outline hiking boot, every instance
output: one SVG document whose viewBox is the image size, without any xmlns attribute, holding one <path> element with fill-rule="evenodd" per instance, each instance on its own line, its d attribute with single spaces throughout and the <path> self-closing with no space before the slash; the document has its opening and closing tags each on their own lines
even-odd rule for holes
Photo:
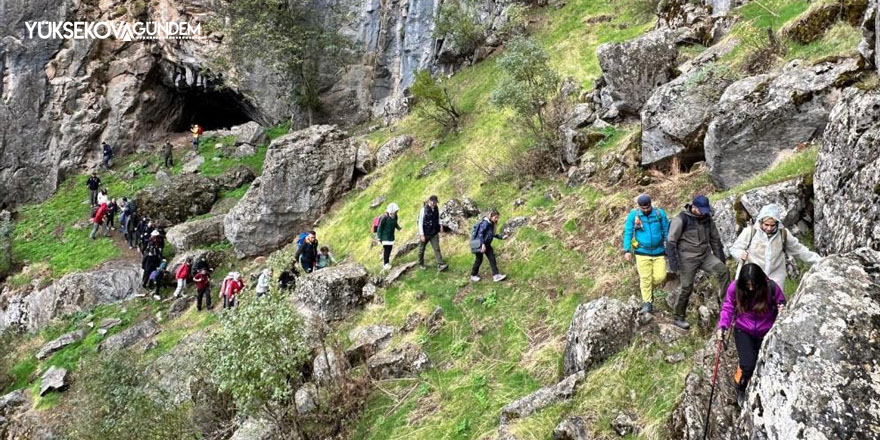
<svg viewBox="0 0 880 440">
<path fill-rule="evenodd" d="M 690 328 L 690 324 L 683 318 L 685 317 L 675 317 L 674 320 L 674 325 L 680 328 L 685 330 L 689 330 Z"/>
<path fill-rule="evenodd" d="M 653 312 L 653 307 L 651 302 L 644 302 L 639 313 L 643 315 L 649 314 Z"/>
<path fill-rule="evenodd" d="M 475 276 L 471 276 L 470 279 L 473 282 L 478 282 L 482 279 L 478 276 L 474 275 Z"/>
<path fill-rule="evenodd" d="M 739 408 L 743 408 L 745 403 L 746 397 L 745 387 L 736 386 L 736 396 L 737 404 Z"/>
<path fill-rule="evenodd" d="M 445 264 L 440 264 L 438 267 L 438 271 L 443 272 L 441 271 L 445 271 L 449 266 L 448 265 L 444 263 Z"/>
<path fill-rule="evenodd" d="M 157 301 L 161 300 L 160 296 L 156 295 L 153 295 L 153 299 Z"/>
<path fill-rule="evenodd" d="M 497 274 L 493 276 L 493 281 L 495 282 L 499 282 L 505 279 L 506 277 L 506 275 L 501 274 Z"/>
</svg>

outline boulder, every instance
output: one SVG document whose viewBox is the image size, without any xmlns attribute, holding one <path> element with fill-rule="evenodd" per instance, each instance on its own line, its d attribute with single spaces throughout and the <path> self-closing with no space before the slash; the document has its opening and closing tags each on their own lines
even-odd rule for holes
<svg viewBox="0 0 880 440">
<path fill-rule="evenodd" d="M 410 332 L 416 329 L 419 325 L 423 323 L 425 318 L 421 313 L 417 312 L 411 312 L 406 318 L 404 323 L 401 327 L 401 332 Z"/>
<path fill-rule="evenodd" d="M 217 185 L 219 190 L 226 191 L 234 190 L 253 181 L 257 177 L 252 170 L 246 166 L 242 165 L 237 165 L 229 169 L 219 176 L 213 178 L 213 180 Z"/>
<path fill-rule="evenodd" d="M 574 106 L 569 112 L 563 124 L 559 128 L 562 138 L 563 158 L 566 163 L 571 164 L 576 164 L 584 150 L 589 147 L 582 129 L 586 127 L 591 123 L 595 121 L 596 117 L 591 105 L 586 103 L 582 103 Z"/>
<path fill-rule="evenodd" d="M 599 46 L 596 51 L 603 76 L 597 81 L 596 87 L 602 108 L 608 111 L 636 116 L 655 88 L 673 79 L 676 75 L 675 69 L 678 52 L 675 42 L 679 32 L 667 29 L 659 29 L 645 34 L 633 40 L 620 43 L 606 43 Z M 606 113 L 602 118 L 606 119 L 610 116 Z"/>
<path fill-rule="evenodd" d="M 382 166 L 388 163 L 408 149 L 412 146 L 414 140 L 412 136 L 406 135 L 402 135 L 394 138 L 385 143 L 378 149 L 376 157 L 377 166 Z"/>
<path fill-rule="evenodd" d="M 712 204 L 713 215 L 712 216 L 718 230 L 726 255 L 730 256 L 729 249 L 733 244 L 743 228 L 742 222 L 738 221 L 737 205 L 739 196 L 732 195 L 719 200 Z"/>
<path fill-rule="evenodd" d="M 877 12 L 877 0 L 868 0 L 866 10 L 861 22 L 861 29 L 863 37 L 858 46 L 858 50 L 868 66 L 874 66 L 875 70 L 880 66 L 880 62 L 877 61 L 880 56 L 880 52 L 876 52 L 877 43 L 880 38 L 880 33 L 876 32 L 879 18 Z"/>
<path fill-rule="evenodd" d="M 346 357 L 351 365 L 359 364 L 372 355 L 383 349 L 387 346 L 395 332 L 393 327 L 385 325 L 372 325 L 362 328 L 358 328 L 349 333 L 349 337 L 352 341 L 352 345 L 346 350 Z"/>
<path fill-rule="evenodd" d="M 387 199 L 386 195 L 382 195 L 372 200 L 370 204 L 370 208 L 373 209 L 380 207 Z"/>
<path fill-rule="evenodd" d="M 99 324 L 98 333 L 103 336 L 112 328 L 117 326 L 121 324 L 122 320 L 118 318 L 104 318 Z"/>
<path fill-rule="evenodd" d="M 850 253 L 832 256 L 813 266 L 803 278 L 799 288 L 763 343 L 740 423 L 746 429 L 742 436 L 754 439 L 863 439 L 876 438 L 880 423 L 880 346 L 877 342 L 880 319 L 880 252 L 865 247 Z"/>
<path fill-rule="evenodd" d="M 641 164 L 646 165 L 677 156 L 689 163 L 702 157 L 704 137 L 716 103 L 724 90 L 731 82 L 726 73 L 715 64 L 708 64 L 694 69 L 655 89 L 641 111 L 642 130 L 641 143 Z"/>
<path fill-rule="evenodd" d="M 36 331 L 46 325 L 54 318 L 93 308 L 98 305 L 122 301 L 135 295 L 140 287 L 142 271 L 139 264 L 123 262 L 113 262 L 91 271 L 74 273 L 66 275 L 46 288 L 34 291 L 19 291 L 5 298 L 0 304 L 0 331 L 11 329 L 15 331 Z"/>
<path fill-rule="evenodd" d="M 365 142 L 360 142 L 357 147 L 355 170 L 359 173 L 363 175 L 370 173 L 376 166 L 376 158 L 369 147 Z"/>
<path fill-rule="evenodd" d="M 880 145 L 877 141 L 880 136 L 880 91 L 865 92 L 852 88 L 845 91 L 842 98 L 834 108 L 820 148 L 813 181 L 815 193 L 815 235 L 817 247 L 829 254 L 849 251 L 859 247 L 869 247 L 880 250 Z"/>
<path fill-rule="evenodd" d="M 11 213 L 3 209 L 0 213 L 0 279 L 4 279 L 10 272 L 12 268 L 12 239 L 13 225 Z"/>
<path fill-rule="evenodd" d="M 318 395 L 318 390 L 315 384 L 309 382 L 300 387 L 295 393 L 295 399 L 298 414 L 303 415 L 310 413 L 317 407 L 316 403 Z"/>
<path fill-rule="evenodd" d="M 179 253 L 186 251 L 220 242 L 225 239 L 224 232 L 224 220 L 225 216 L 221 215 L 178 224 L 169 229 L 166 234 L 167 242 L 173 246 L 176 252 Z"/>
<path fill-rule="evenodd" d="M 368 274 L 365 268 L 358 264 L 349 263 L 330 267 L 299 277 L 293 295 L 295 301 L 326 321 L 332 321 L 344 319 L 351 313 L 364 304 L 363 290 L 368 280 Z"/>
<path fill-rule="evenodd" d="M 705 419 L 710 392 L 717 342 L 711 337 L 705 344 L 703 349 L 699 350 L 694 354 L 693 367 L 686 377 L 684 389 L 680 395 L 671 415 L 667 426 L 670 438 L 686 440 L 704 440 Z M 731 384 L 731 379 L 738 365 L 738 358 L 734 344 L 730 343 L 728 349 L 722 353 L 719 369 L 718 386 L 716 386 L 710 419 L 711 433 L 707 438 L 714 440 L 736 440 L 736 419 L 739 412 L 736 406 L 735 388 Z"/>
<path fill-rule="evenodd" d="M 588 182 L 598 171 L 598 167 L 593 161 L 589 161 L 578 167 L 573 167 L 568 171 L 567 178 L 568 176 L 567 186 L 572 187 L 582 185 Z"/>
<path fill-rule="evenodd" d="M 224 223 L 226 237 L 232 244 L 239 258 L 263 254 L 278 249 L 292 239 L 300 231 L 310 229 L 314 223 L 342 193 L 351 188 L 353 181 L 357 147 L 345 134 L 334 126 L 318 125 L 277 138 L 270 144 L 264 163 L 262 176 L 253 182 L 247 192 L 226 217 Z"/>
<path fill-rule="evenodd" d="M 810 8 L 795 19 L 790 21 L 780 30 L 780 34 L 800 44 L 805 45 L 820 39 L 828 29 L 841 20 L 847 21 L 854 26 L 860 26 L 868 4 L 868 0 L 843 0 L 836 2 L 817 2 L 812 4 Z"/>
<path fill-rule="evenodd" d="M 50 366 L 48 370 L 41 376 L 40 396 L 44 396 L 51 391 L 64 391 L 69 384 L 67 379 L 68 377 L 68 372 L 66 369 L 54 366 Z"/>
<path fill-rule="evenodd" d="M 429 162 L 417 172 L 416 177 L 417 179 L 421 179 L 427 177 L 431 175 L 440 169 L 443 168 L 442 164 L 438 164 L 434 162 Z"/>
<path fill-rule="evenodd" d="M 313 379 L 321 383 L 326 383 L 338 380 L 344 373 L 348 366 L 347 362 L 344 355 L 338 353 L 332 349 L 327 349 L 325 356 L 322 349 L 318 348 L 318 353 L 314 358 L 312 363 L 313 369 Z M 328 368 L 328 361 L 330 366 Z"/>
<path fill-rule="evenodd" d="M 500 414 L 500 424 L 502 427 L 517 419 L 521 419 L 535 413 L 548 406 L 563 400 L 571 398 L 575 393 L 577 387 L 586 374 L 582 370 L 565 377 L 567 378 L 554 385 L 542 388 L 503 407 Z"/>
<path fill-rule="evenodd" d="M 195 157 L 189 160 L 182 166 L 181 173 L 184 174 L 192 174 L 197 172 L 199 168 L 205 161 L 204 156 L 200 155 L 196 155 Z"/>
<path fill-rule="evenodd" d="M 370 358 L 367 362 L 368 368 L 373 378 L 379 380 L 412 376 L 416 376 L 429 368 L 430 362 L 426 353 L 417 347 L 411 344 L 405 344 L 404 346 L 388 351 L 381 352 Z"/>
<path fill-rule="evenodd" d="M 637 320 L 637 313 L 640 303 L 633 297 L 625 302 L 605 297 L 578 306 L 566 335 L 563 372 L 567 377 L 579 371 L 585 371 L 597 365 L 629 344 L 634 336 L 638 325 Z"/>
<path fill-rule="evenodd" d="M 386 287 L 389 286 L 418 263 L 414 261 L 407 263 L 403 264 L 394 266 L 386 276 L 383 280 L 382 285 Z"/>
<path fill-rule="evenodd" d="M 169 307 L 168 311 L 169 317 L 173 318 L 178 316 L 186 311 L 196 300 L 195 296 L 191 295 L 184 295 L 179 298 L 175 299 Z"/>
<path fill-rule="evenodd" d="M 579 416 L 570 416 L 559 423 L 553 431 L 553 440 L 590 440 L 592 437 L 589 428 L 589 422 L 586 418 Z"/>
<path fill-rule="evenodd" d="M 268 138 L 263 127 L 256 122 L 251 121 L 244 124 L 232 127 L 229 131 L 231 135 L 235 136 L 235 141 L 236 145 L 248 144 L 251 145 L 261 145 L 268 142 Z"/>
<path fill-rule="evenodd" d="M 781 219 L 783 224 L 790 229 L 796 226 L 807 214 L 807 210 L 812 191 L 804 181 L 806 180 L 802 177 L 747 191 L 740 198 L 739 202 L 748 215 L 749 221 L 755 221 L 756 217 L 764 206 L 771 203 L 777 204 L 780 208 Z"/>
<path fill-rule="evenodd" d="M 229 439 L 230 440 L 270 440 L 275 438 L 277 429 L 273 422 L 267 419 L 248 418 L 240 425 Z"/>
<path fill-rule="evenodd" d="M 43 346 L 36 355 L 37 360 L 41 360 L 45 359 L 51 355 L 67 346 L 79 341 L 82 340 L 85 335 L 85 331 L 81 329 L 72 332 L 66 333 L 51 341 Z"/>
<path fill-rule="evenodd" d="M 175 224 L 183 222 L 189 218 L 207 213 L 216 200 L 218 187 L 212 180 L 199 175 L 189 174 L 175 176 L 165 183 L 158 184 L 139 191 L 134 197 L 139 214 L 164 224 Z"/>
<path fill-rule="evenodd" d="M 522 227 L 527 225 L 530 221 L 530 217 L 514 217 L 506 221 L 504 225 L 501 229 L 500 235 L 506 238 L 511 237 L 516 231 Z"/>
<path fill-rule="evenodd" d="M 109 337 L 98 346 L 98 351 L 105 351 L 109 352 L 116 351 L 131 347 L 142 340 L 152 337 L 160 332 L 160 328 L 155 320 L 151 319 L 147 319 L 136 324 Z"/>
<path fill-rule="evenodd" d="M 167 353 L 161 356 L 153 362 L 147 372 L 151 379 L 149 383 L 161 390 L 167 395 L 172 397 L 173 403 L 178 404 L 187 401 L 198 392 L 194 387 L 198 379 L 201 366 L 199 357 L 209 334 L 205 329 L 190 334 L 185 337 Z"/>
<path fill-rule="evenodd" d="M 245 143 L 236 147 L 232 153 L 232 157 L 242 159 L 240 158 L 245 158 L 253 156 L 257 154 L 257 149 L 253 145 Z"/>
<path fill-rule="evenodd" d="M 440 224 L 446 231 L 458 234 L 469 234 L 468 219 L 478 216 L 480 212 L 475 203 L 470 199 L 466 197 L 462 200 L 454 199 L 449 199 L 442 207 L 439 213 Z"/>
<path fill-rule="evenodd" d="M 709 125 L 704 142 L 704 151 L 711 179 L 718 188 L 726 189 L 736 185 L 770 168 L 778 159 L 791 152 L 800 144 L 811 140 L 822 134 L 830 112 L 837 98 L 834 88 L 854 78 L 860 69 L 858 60 L 850 57 L 837 61 L 827 61 L 810 65 L 798 60 L 793 61 L 776 73 L 753 76 L 735 82 L 726 89 L 716 107 L 715 116 Z"/>
<path fill-rule="evenodd" d="M 0 397 L 0 418 L 4 417 L 8 418 L 17 413 L 30 407 L 29 393 L 24 389 L 19 390 L 13 391 Z M 2 422 L 0 422 L 0 427 L 2 427 Z"/>
</svg>

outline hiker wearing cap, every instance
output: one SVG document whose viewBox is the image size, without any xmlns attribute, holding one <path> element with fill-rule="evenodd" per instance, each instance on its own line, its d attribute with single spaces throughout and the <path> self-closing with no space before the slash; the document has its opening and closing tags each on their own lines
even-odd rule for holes
<svg viewBox="0 0 880 440">
<path fill-rule="evenodd" d="M 780 285 L 768 278 L 758 264 L 747 263 L 742 268 L 737 279 L 729 284 L 721 310 L 716 337 L 722 339 L 725 332 L 733 325 L 733 335 L 739 359 L 739 366 L 735 375 L 735 382 L 737 386 L 737 397 L 741 407 L 744 400 L 746 387 L 755 369 L 759 351 L 764 337 L 773 326 L 786 301 Z"/>
<path fill-rule="evenodd" d="M 310 273 L 315 270 L 318 258 L 318 246 L 319 246 L 315 231 L 309 231 L 306 236 L 297 248 L 294 258 L 294 262 L 299 261 L 303 269 L 306 273 Z"/>
<path fill-rule="evenodd" d="M 427 244 L 430 243 L 432 247 L 439 272 L 447 269 L 448 265 L 444 263 L 439 244 L 439 236 L 440 230 L 438 200 L 437 195 L 431 195 L 428 200 L 420 210 L 418 219 L 419 237 L 420 240 L 419 245 L 418 262 L 421 269 L 426 269 L 424 262 L 424 255 Z"/>
<path fill-rule="evenodd" d="M 177 282 L 177 286 L 174 292 L 174 297 L 177 298 L 181 297 L 186 286 L 186 282 L 190 275 L 192 261 L 191 258 L 186 258 L 177 270 L 175 276 Z"/>
<path fill-rule="evenodd" d="M 687 307 L 693 290 L 693 284 L 697 270 L 701 269 L 717 277 L 721 287 L 718 297 L 719 303 L 723 300 L 730 276 L 724 261 L 723 248 L 717 228 L 713 220 L 709 200 L 706 196 L 700 195 L 693 199 L 693 203 L 685 205 L 684 210 L 670 221 L 666 247 L 666 251 L 671 272 L 680 272 L 680 292 L 674 308 L 674 324 L 683 329 L 689 329 L 691 325 L 685 320 Z"/>
<path fill-rule="evenodd" d="M 634 253 L 640 282 L 640 289 L 643 301 L 641 313 L 646 315 L 653 312 L 653 291 L 666 281 L 665 242 L 669 229 L 669 221 L 667 215 L 662 209 L 653 207 L 650 195 L 642 194 L 637 199 L 638 208 L 631 211 L 625 222 L 623 238 L 623 246 L 624 258 L 630 262 Z"/>
<path fill-rule="evenodd" d="M 221 296 L 223 299 L 223 309 L 234 308 L 237 296 L 245 286 L 241 278 L 241 274 L 237 272 L 230 272 L 224 280 L 221 286 Z"/>
<path fill-rule="evenodd" d="M 488 216 L 483 218 L 481 222 L 474 226 L 472 230 L 471 241 L 471 252 L 475 254 L 475 260 L 472 268 L 470 280 L 474 282 L 480 281 L 479 270 L 483 260 L 484 255 L 489 261 L 493 276 L 493 281 L 499 282 L 506 278 L 506 275 L 501 274 L 498 268 L 492 244 L 493 239 L 503 239 L 505 238 L 495 233 L 495 229 L 500 217 L 498 211 L 493 209 Z"/>
<path fill-rule="evenodd" d="M 385 214 L 381 218 L 377 230 L 377 238 L 383 247 L 383 267 L 386 271 L 391 269 L 390 258 L 395 239 L 395 232 L 402 229 L 398 222 L 398 216 L 399 208 L 396 203 L 390 203 L 387 208 Z"/>
<path fill-rule="evenodd" d="M 775 204 L 768 204 L 761 209 L 756 219 L 756 224 L 746 227 L 740 234 L 730 249 L 730 254 L 738 260 L 737 274 L 741 270 L 742 264 L 753 263 L 759 265 L 766 274 L 780 287 L 784 286 L 786 275 L 786 256 L 789 255 L 812 265 L 818 263 L 822 258 L 816 253 L 811 251 L 786 229 L 781 220 L 780 207 Z"/>
<path fill-rule="evenodd" d="M 265 268 L 262 272 L 258 279 L 257 284 L 255 289 L 257 297 L 260 297 L 266 293 L 267 293 L 270 287 L 272 279 L 272 268 Z"/>
</svg>

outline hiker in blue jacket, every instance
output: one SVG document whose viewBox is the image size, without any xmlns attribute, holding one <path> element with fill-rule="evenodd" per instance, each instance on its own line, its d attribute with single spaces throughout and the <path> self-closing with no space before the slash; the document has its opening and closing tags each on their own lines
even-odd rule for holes
<svg viewBox="0 0 880 440">
<path fill-rule="evenodd" d="M 489 261 L 493 276 L 493 281 L 499 282 L 506 278 L 506 275 L 501 274 L 498 268 L 492 244 L 493 239 L 503 239 L 505 238 L 495 233 L 495 228 L 499 220 L 500 215 L 497 211 L 493 209 L 488 216 L 483 219 L 475 228 L 472 235 L 472 251 L 475 255 L 475 259 L 471 273 L 471 281 L 476 282 L 481 279 L 478 275 L 480 267 L 482 263 L 484 254 Z"/>
<path fill-rule="evenodd" d="M 631 211 L 625 222 L 623 238 L 623 249 L 625 261 L 631 261 L 634 253 L 639 277 L 641 294 L 643 302 L 640 314 L 650 314 L 653 310 L 653 295 L 654 289 L 662 285 L 666 278 L 665 243 L 669 228 L 669 221 L 667 215 L 662 209 L 652 206 L 652 201 L 649 195 L 643 194 L 637 198 L 638 208 Z"/>
<path fill-rule="evenodd" d="M 318 242 L 315 231 L 309 231 L 307 235 L 299 245 L 295 254 L 294 261 L 299 261 L 303 269 L 306 273 L 310 273 L 315 270 L 318 259 Z"/>
</svg>

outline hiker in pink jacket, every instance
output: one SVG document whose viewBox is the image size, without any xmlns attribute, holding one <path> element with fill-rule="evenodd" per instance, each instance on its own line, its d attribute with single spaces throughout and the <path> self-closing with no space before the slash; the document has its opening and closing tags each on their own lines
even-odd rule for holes
<svg viewBox="0 0 880 440">
<path fill-rule="evenodd" d="M 764 337 L 772 328 L 781 309 L 786 302 L 782 289 L 766 275 L 759 265 L 750 263 L 743 266 L 737 279 L 730 283 L 721 310 L 717 334 L 718 339 L 723 338 L 723 334 L 733 324 L 733 333 L 739 359 L 739 366 L 735 375 L 738 402 L 742 403 L 745 396 L 745 389 L 754 371 L 757 361 L 758 353 Z"/>
</svg>

